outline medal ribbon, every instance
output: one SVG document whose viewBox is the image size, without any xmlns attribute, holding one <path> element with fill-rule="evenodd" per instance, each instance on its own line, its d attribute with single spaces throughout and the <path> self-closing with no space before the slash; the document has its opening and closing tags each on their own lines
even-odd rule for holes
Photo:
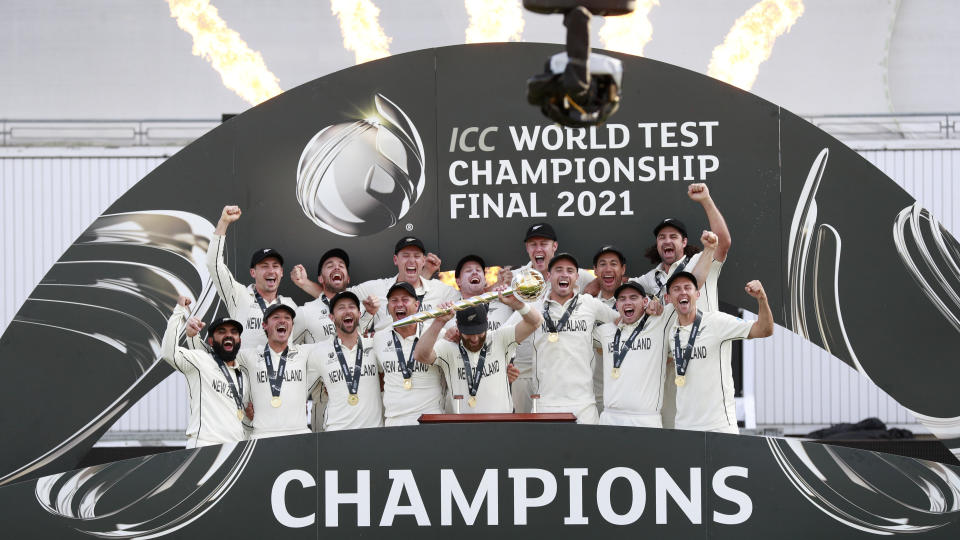
<svg viewBox="0 0 960 540">
<path fill-rule="evenodd" d="M 488 348 L 486 343 L 480 351 L 476 369 L 472 373 L 468 354 L 462 343 L 458 343 L 459 351 L 465 367 L 465 373 L 467 381 L 469 395 L 475 397 L 477 393 L 483 375 L 482 372 Z"/>
<path fill-rule="evenodd" d="M 265 314 L 267 307 L 265 301 L 258 291 L 256 286 L 252 286 L 255 299 L 261 310 L 262 314 Z"/>
<path fill-rule="evenodd" d="M 241 396 L 243 392 L 243 387 L 242 374 L 238 369 L 234 368 L 234 372 L 236 376 L 237 383 L 235 386 L 233 378 L 230 375 L 227 367 L 225 363 L 215 352 L 210 352 L 216 362 L 220 370 L 227 382 L 238 411 L 244 409 Z"/>
<path fill-rule="evenodd" d="M 285 366 L 289 347 L 285 348 L 282 353 L 275 374 L 274 372 L 269 344 L 265 345 L 263 354 L 265 362 L 272 397 L 279 397 L 281 388 L 283 382 L 285 371 Z"/>
<path fill-rule="evenodd" d="M 636 338 L 642 330 L 648 318 L 649 314 L 644 314 L 635 328 L 626 341 L 622 349 L 620 347 L 620 338 L 622 329 L 618 328 L 615 334 L 613 344 L 614 348 L 613 353 L 613 364 L 615 368 L 619 368 L 621 365 Z"/>
<path fill-rule="evenodd" d="M 702 319 L 702 312 L 698 309 L 685 350 L 681 348 L 679 336 L 680 330 L 677 328 L 674 338 L 675 346 L 674 359 L 675 357 L 677 375 L 684 376 L 689 362 L 691 358 L 695 341 L 697 337 Z"/>
<path fill-rule="evenodd" d="M 558 328 L 565 324 L 578 304 L 579 296 L 575 296 L 559 321 L 555 324 L 552 319 L 549 312 L 549 304 L 545 302 L 543 313 L 543 317 L 549 333 L 559 333 Z"/>
<path fill-rule="evenodd" d="M 348 390 L 350 394 L 357 394 L 358 387 L 360 380 L 362 370 L 363 346 L 361 338 L 358 335 L 357 350 L 355 361 L 355 366 L 352 372 L 347 364 L 340 345 L 339 337 L 338 336 L 333 340 L 333 345 L 341 367 Z"/>
<path fill-rule="evenodd" d="M 409 364 L 405 358 L 402 348 L 402 344 L 396 331 L 392 331 L 392 336 L 395 350 L 403 377 L 407 379 L 411 378 L 415 361 L 413 357 L 415 349 L 419 339 L 418 337 L 415 338 L 410 353 Z"/>
<path fill-rule="evenodd" d="M 691 259 L 690 256 L 685 256 L 681 261 L 674 271 L 670 275 L 683 271 Z M 657 296 L 660 297 L 662 296 L 664 284 L 655 271 L 654 278 L 658 288 Z"/>
</svg>

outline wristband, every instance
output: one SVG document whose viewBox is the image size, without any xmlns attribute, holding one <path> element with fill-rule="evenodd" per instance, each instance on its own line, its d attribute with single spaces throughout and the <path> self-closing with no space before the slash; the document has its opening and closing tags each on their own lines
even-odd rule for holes
<svg viewBox="0 0 960 540">
<path fill-rule="evenodd" d="M 524 304 L 524 305 L 521 309 L 517 310 L 517 313 L 522 316 L 523 316 L 530 312 L 531 308 L 529 304 Z"/>
</svg>

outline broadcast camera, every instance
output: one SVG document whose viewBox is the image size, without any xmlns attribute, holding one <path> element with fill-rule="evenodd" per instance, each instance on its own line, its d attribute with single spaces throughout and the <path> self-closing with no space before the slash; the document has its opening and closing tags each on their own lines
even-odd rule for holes
<svg viewBox="0 0 960 540">
<path fill-rule="evenodd" d="M 562 13 L 567 30 L 566 43 L 566 52 L 553 55 L 546 63 L 546 72 L 528 79 L 527 92 L 528 103 L 539 106 L 546 116 L 562 125 L 573 127 L 587 127 L 602 124 L 618 110 L 621 95 L 622 63 L 618 60 L 608 56 L 590 53 L 590 20 L 593 15 L 608 16 L 622 15 L 634 12 L 636 0 L 523 0 L 524 7 L 533 12 L 545 14 Z"/>
</svg>

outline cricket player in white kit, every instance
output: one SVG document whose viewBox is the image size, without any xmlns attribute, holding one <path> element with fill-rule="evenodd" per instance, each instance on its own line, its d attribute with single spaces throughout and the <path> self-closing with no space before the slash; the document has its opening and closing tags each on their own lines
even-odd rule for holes
<svg viewBox="0 0 960 540">
<path fill-rule="evenodd" d="M 666 373 L 666 330 L 673 308 L 669 306 L 662 315 L 651 315 L 644 312 L 649 301 L 642 286 L 632 280 L 616 288 L 614 296 L 617 300 L 616 307 L 620 317 L 619 324 L 603 323 L 594 330 L 594 338 L 602 348 L 603 399 L 604 407 L 600 415 L 600 424 L 642 427 L 662 427 L 660 411 L 663 403 L 663 386 Z"/>
<path fill-rule="evenodd" d="M 594 273 L 600 286 L 599 292 L 594 295 L 597 299 L 612 310 L 616 310 L 617 295 L 615 293 L 623 282 L 626 271 L 626 258 L 621 250 L 612 245 L 605 245 L 594 255 L 593 260 Z M 601 414 L 604 408 L 604 392 L 603 353 L 599 348 L 595 348 L 593 380 L 594 388 L 598 410 Z"/>
<path fill-rule="evenodd" d="M 475 254 L 468 254 L 460 259 L 455 268 L 455 279 L 459 289 L 460 299 L 466 299 L 483 294 L 487 289 L 486 274 L 486 265 L 483 258 Z M 514 313 L 510 307 L 496 300 L 486 303 L 488 327 L 491 330 L 496 330 L 508 321 Z M 447 327 L 455 327 L 455 323 L 451 320 Z M 519 322 L 518 318 L 515 322 Z"/>
<path fill-rule="evenodd" d="M 421 323 L 391 329 L 387 328 L 376 333 L 373 339 L 373 355 L 383 375 L 383 391 L 384 423 L 386 427 L 406 425 L 417 425 L 421 414 L 440 414 L 444 412 L 445 395 L 442 374 L 438 366 L 419 363 L 414 358 L 415 348 L 420 345 Z M 396 282 L 387 293 L 387 311 L 395 322 L 419 311 L 414 287 L 406 282 Z"/>
<path fill-rule="evenodd" d="M 596 424 L 599 420 L 593 382 L 594 347 L 593 333 L 596 322 L 612 322 L 618 317 L 617 313 L 592 296 L 577 293 L 575 287 L 579 266 L 575 258 L 570 253 L 561 253 L 554 256 L 548 264 L 550 285 L 547 298 L 543 302 L 543 322 L 533 335 L 533 359 L 536 384 L 540 398 L 537 412 L 569 412 L 575 414 L 578 423 Z"/>
<path fill-rule="evenodd" d="M 252 254 L 250 265 L 250 275 L 254 280 L 253 284 L 245 286 L 237 281 L 224 262 L 225 238 L 229 225 L 240 218 L 242 212 L 238 206 L 225 206 L 223 210 L 207 252 L 207 267 L 212 281 L 231 318 L 241 321 L 247 330 L 256 330 L 249 333 L 244 343 L 246 347 L 263 347 L 266 343 L 266 335 L 260 331 L 264 313 L 269 306 L 282 303 L 296 309 L 296 303 L 291 299 L 278 294 L 280 282 L 283 275 L 283 258 L 276 250 L 269 248 L 259 249 Z"/>
<path fill-rule="evenodd" d="M 439 365 L 444 373 L 449 393 L 466 397 L 466 406 L 460 405 L 459 412 L 463 414 L 498 413 L 510 413 L 514 410 L 510 388 L 509 364 L 516 345 L 531 334 L 540 324 L 541 318 L 538 312 L 512 295 L 500 295 L 498 300 L 512 309 L 523 318 L 516 325 L 505 325 L 495 330 L 488 330 L 487 312 L 484 306 L 475 306 L 456 312 L 459 339 L 455 342 L 438 339 L 443 327 L 454 315 L 452 310 L 434 320 L 421 337 L 421 342 L 414 355 L 416 360 L 428 365 Z M 440 307 L 448 309 L 452 305 L 448 303 Z"/>
<path fill-rule="evenodd" d="M 450 302 L 460 299 L 457 290 L 436 279 L 428 279 L 420 277 L 426 260 L 426 250 L 422 241 L 415 237 L 408 236 L 402 238 L 396 243 L 393 261 L 398 270 L 398 274 L 392 277 L 367 281 L 351 288 L 361 299 L 372 295 L 382 300 L 386 298 L 386 293 L 395 282 L 404 281 L 411 284 L 415 289 L 420 306 L 420 310 L 427 311 L 434 309 L 444 302 Z M 391 324 L 390 317 L 378 312 L 374 318 L 373 327 L 378 330 Z"/>
<path fill-rule="evenodd" d="M 548 272 L 548 264 L 559 248 L 558 237 L 552 226 L 547 223 L 535 223 L 528 228 L 524 236 L 524 247 L 529 259 L 523 267 L 534 268 L 546 277 Z M 518 346 L 514 362 L 520 373 L 519 377 L 512 385 L 512 392 L 516 413 L 531 413 L 532 402 L 530 396 L 536 392 L 533 368 L 533 341 L 529 338 Z M 577 292 L 583 292 L 585 288 L 594 278 L 588 271 L 578 269 L 577 284 Z M 511 267 L 506 267 L 498 274 L 498 286 L 509 287 L 513 277 Z"/>
<path fill-rule="evenodd" d="M 745 291 L 758 300 L 758 320 L 754 322 L 746 321 L 718 311 L 702 311 L 696 308 L 700 294 L 697 278 L 687 271 L 674 274 L 666 284 L 667 298 L 675 308 L 677 316 L 675 325 L 670 328 L 668 335 L 668 346 L 673 348 L 676 368 L 674 374 L 668 374 L 668 379 L 672 377 L 677 388 L 675 425 L 677 429 L 738 433 L 734 396 L 734 386 L 730 357 L 722 352 L 734 340 L 772 336 L 774 326 L 772 314 L 762 284 L 756 280 L 746 283 Z"/>
<path fill-rule="evenodd" d="M 378 366 L 373 354 L 373 339 L 362 339 L 359 332 L 360 302 L 357 296 L 348 290 L 334 296 L 330 303 L 337 334 L 333 339 L 317 344 L 311 354 L 316 356 L 322 382 L 329 397 L 323 418 L 323 431 L 379 427 L 383 427 L 383 411 Z"/>
<path fill-rule="evenodd" d="M 187 448 L 232 442 L 247 439 L 242 420 L 248 397 L 248 384 L 236 364 L 235 358 L 240 348 L 243 325 L 238 321 L 227 318 L 216 319 L 210 326 L 207 341 L 212 349 L 211 353 L 201 349 L 195 350 L 177 346 L 180 336 L 187 322 L 189 299 L 181 296 L 169 320 L 161 345 L 161 355 L 164 361 L 183 374 L 187 380 L 190 403 L 190 415 L 187 430 Z M 191 318 L 192 328 L 199 330 L 204 325 L 197 318 Z"/>
<path fill-rule="evenodd" d="M 688 246 L 686 226 L 676 218 L 665 218 L 653 230 L 656 243 L 648 249 L 647 256 L 655 263 L 655 267 L 642 276 L 633 278 L 654 296 L 662 300 L 665 293 L 665 283 L 673 273 L 684 270 L 690 271 L 697 263 L 702 254 L 696 253 L 692 246 Z M 701 309 L 718 310 L 717 280 L 732 242 L 730 234 L 723 217 L 710 196 L 708 186 L 703 183 L 695 183 L 688 186 L 688 195 L 690 199 L 701 204 L 708 220 L 709 230 L 717 236 L 717 243 L 707 281 L 701 282 L 702 294 L 707 303 L 701 305 Z"/>
<path fill-rule="evenodd" d="M 251 428 L 250 438 L 255 439 L 278 436 L 309 433 L 306 411 L 307 398 L 312 388 L 316 384 L 320 374 L 315 358 L 309 356 L 314 345 L 297 345 L 290 342 L 296 310 L 284 304 L 274 304 L 267 308 L 263 323 L 263 330 L 267 337 L 267 343 L 261 348 L 243 348 L 237 358 L 241 370 L 248 381 L 250 398 L 254 412 Z"/>
</svg>

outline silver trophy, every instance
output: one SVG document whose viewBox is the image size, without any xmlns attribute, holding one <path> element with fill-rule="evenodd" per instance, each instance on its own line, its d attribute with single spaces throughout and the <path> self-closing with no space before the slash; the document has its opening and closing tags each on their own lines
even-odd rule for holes
<svg viewBox="0 0 960 540">
<path fill-rule="evenodd" d="M 510 288 L 501 292 L 489 292 L 455 302 L 450 308 L 419 312 L 393 323 L 393 328 L 418 323 L 444 315 L 453 311 L 459 311 L 482 304 L 488 303 L 498 298 L 499 294 L 512 294 L 527 302 L 537 300 L 546 288 L 546 281 L 540 272 L 531 268 L 523 268 L 516 272 Z"/>
</svg>

